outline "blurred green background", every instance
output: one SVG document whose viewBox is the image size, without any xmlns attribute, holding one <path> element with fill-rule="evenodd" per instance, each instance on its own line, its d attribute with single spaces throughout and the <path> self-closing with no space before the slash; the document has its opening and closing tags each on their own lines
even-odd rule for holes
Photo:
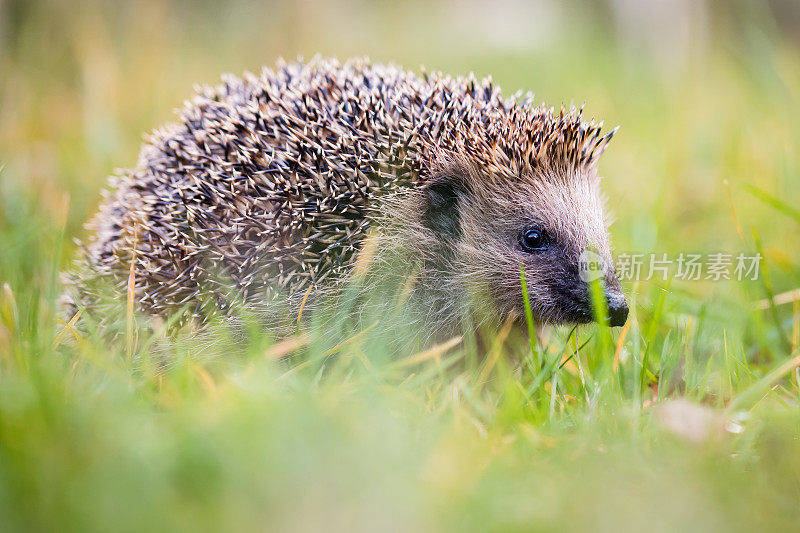
<svg viewBox="0 0 800 533">
<path fill-rule="evenodd" d="M 268 2 L 0 0 L 0 530 L 221 530 L 228 529 L 370 531 L 794 530 L 800 517 L 800 415 L 798 410 L 800 311 L 795 303 L 757 312 L 752 302 L 800 287 L 800 3 L 795 0 L 415 1 Z M 529 90 L 548 105 L 585 105 L 585 115 L 622 127 L 599 164 L 610 209 L 617 217 L 611 233 L 617 250 L 631 252 L 763 252 L 765 276 L 754 282 L 629 282 L 624 289 L 635 302 L 628 333 L 585 330 L 590 343 L 573 356 L 557 335 L 545 336 L 544 351 L 556 370 L 537 372 L 496 346 L 475 368 L 460 353 L 427 355 L 420 367 L 388 362 L 379 338 L 332 348 L 312 335 L 311 347 L 278 364 L 263 338 L 207 358 L 207 347 L 182 341 L 165 348 L 172 363 L 160 374 L 147 370 L 149 339 L 138 355 L 80 339 L 67 347 L 53 314 L 58 272 L 66 267 L 113 169 L 135 165 L 142 134 L 170 120 L 197 83 L 215 84 L 221 72 L 255 71 L 277 60 L 314 56 L 363 56 L 408 67 L 493 77 L 506 94 Z M 677 408 L 678 415 L 659 412 L 658 401 Z"/>
</svg>

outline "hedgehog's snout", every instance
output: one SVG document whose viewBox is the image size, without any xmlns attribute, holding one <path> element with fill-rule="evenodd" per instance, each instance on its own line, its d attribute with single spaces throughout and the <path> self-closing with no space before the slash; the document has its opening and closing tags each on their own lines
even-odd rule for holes
<svg viewBox="0 0 800 533">
<path fill-rule="evenodd" d="M 608 324 L 613 327 L 622 326 L 626 323 L 629 311 L 628 305 L 624 296 L 621 292 L 614 291 L 606 295 L 608 314 Z"/>
<path fill-rule="evenodd" d="M 608 324 L 613 327 L 623 326 L 626 323 L 629 312 L 629 308 L 618 277 L 613 271 L 608 271 L 605 277 L 605 290 L 608 315 Z"/>
<path fill-rule="evenodd" d="M 611 289 L 606 291 L 607 324 L 613 327 L 617 327 L 625 325 L 629 312 L 629 308 L 625 297 L 621 291 Z M 576 317 L 576 321 L 581 322 L 590 322 L 594 320 L 595 316 L 595 311 L 591 301 L 589 286 L 585 286 L 585 296 Z"/>
</svg>

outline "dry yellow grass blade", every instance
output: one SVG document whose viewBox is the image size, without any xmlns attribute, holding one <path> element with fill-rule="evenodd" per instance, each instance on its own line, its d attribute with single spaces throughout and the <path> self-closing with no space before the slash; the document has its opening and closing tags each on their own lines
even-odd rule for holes
<svg viewBox="0 0 800 533">
<path fill-rule="evenodd" d="M 17 314 L 17 307 L 15 298 L 13 292 L 9 283 L 5 282 L 3 285 L 3 293 L 2 306 L 0 306 L 0 318 L 6 326 L 8 330 L 13 332 L 16 328 Z"/>
<path fill-rule="evenodd" d="M 193 365 L 194 372 L 198 381 L 206 392 L 212 397 L 217 398 L 219 395 L 217 386 L 210 374 L 202 367 L 198 365 Z"/>
<path fill-rule="evenodd" d="M 800 288 L 775 295 L 772 299 L 772 303 L 776 306 L 788 304 L 793 302 L 800 301 Z M 756 302 L 755 305 L 756 309 L 762 310 L 766 310 L 771 307 L 771 303 L 769 299 L 763 299 Z"/>
<path fill-rule="evenodd" d="M 620 357 L 623 346 L 632 321 L 628 320 L 625 324 L 619 336 L 616 347 L 612 367 L 612 371 L 616 373 L 620 362 Z"/>
<path fill-rule="evenodd" d="M 412 272 L 406 279 L 399 296 L 399 303 L 406 303 L 408 299 L 417 283 L 419 275 L 419 269 L 415 268 Z"/>
<path fill-rule="evenodd" d="M 498 360 L 501 354 L 503 345 L 510 332 L 516 317 L 514 315 L 510 315 L 506 320 L 497 335 L 493 343 L 485 364 L 484 365 L 478 377 L 477 383 L 481 383 L 485 382 Z"/>
<path fill-rule="evenodd" d="M 728 180 L 724 180 L 723 182 L 726 188 L 729 205 L 730 212 L 737 232 L 740 238 L 745 241 L 744 235 L 741 229 L 735 209 L 732 195 L 730 187 Z"/>
<path fill-rule="evenodd" d="M 138 226 L 134 232 L 134 242 L 127 285 L 126 298 L 126 358 L 130 361 L 136 348 L 136 344 L 138 340 L 138 328 L 135 328 L 134 306 L 135 298 L 135 276 L 136 248 L 138 240 Z"/>
<path fill-rule="evenodd" d="M 278 377 L 276 381 L 289 377 L 294 374 L 305 368 L 311 364 L 313 360 L 307 360 L 301 363 L 282 374 Z"/>
<path fill-rule="evenodd" d="M 363 330 L 345 340 L 318 356 L 307 360 L 290 369 L 285 373 L 280 375 L 277 379 L 278 380 L 288 377 L 306 367 L 316 360 L 318 360 L 333 354 L 337 352 L 347 345 L 352 343 L 363 337 L 364 335 L 377 326 L 378 321 L 376 321 Z"/>
<path fill-rule="evenodd" d="M 303 298 L 301 302 L 301 305 L 298 312 L 297 321 L 298 327 L 301 323 L 301 320 L 303 311 L 310 293 L 313 286 L 309 286 L 305 293 Z"/>
<path fill-rule="evenodd" d="M 290 337 L 282 340 L 274 344 L 268 348 L 265 354 L 265 358 L 269 360 L 274 360 L 279 359 L 307 345 L 310 341 L 310 337 L 305 334 Z"/>
<path fill-rule="evenodd" d="M 800 345 L 800 300 L 795 300 L 793 304 L 793 321 L 792 344 L 792 351 L 796 351 Z"/>
<path fill-rule="evenodd" d="M 397 368 L 403 368 L 416 365 L 435 358 L 435 359 L 439 360 L 442 355 L 462 342 L 463 337 L 459 335 L 452 338 L 444 342 L 437 344 L 430 348 L 403 359 L 393 365 Z"/>
<path fill-rule="evenodd" d="M 356 258 L 353 270 L 354 275 L 358 280 L 365 276 L 369 269 L 373 259 L 376 253 L 379 236 L 375 231 L 368 231 L 367 235 L 366 235 L 361 249 Z"/>
<path fill-rule="evenodd" d="M 64 324 L 64 328 L 57 334 L 55 338 L 52 346 L 54 349 L 59 346 L 68 332 L 75 334 L 76 339 L 80 339 L 80 336 L 74 328 L 74 326 L 79 318 L 82 312 L 81 310 L 78 310 L 68 323 L 65 323 L 59 319 L 59 323 Z"/>
</svg>

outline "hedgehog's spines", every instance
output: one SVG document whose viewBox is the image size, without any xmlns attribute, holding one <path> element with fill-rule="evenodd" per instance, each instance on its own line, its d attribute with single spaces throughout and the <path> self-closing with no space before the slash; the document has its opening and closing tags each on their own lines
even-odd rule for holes
<svg viewBox="0 0 800 533">
<path fill-rule="evenodd" d="M 231 302 L 231 285 L 250 298 L 274 294 L 274 288 L 303 293 L 309 285 L 344 273 L 373 217 L 372 199 L 400 188 L 423 186 L 437 163 L 436 154 L 463 153 L 492 180 L 528 179 L 539 170 L 589 167 L 595 163 L 617 130 L 601 135 L 602 123 L 582 122 L 583 108 L 534 106 L 530 92 L 505 99 L 489 77 L 451 78 L 438 72 L 414 74 L 394 65 L 371 65 L 367 59 L 343 63 L 316 57 L 305 63 L 279 60 L 274 69 L 265 68 L 258 74 L 246 73 L 241 79 L 225 74 L 217 86 L 196 86 L 196 95 L 182 106 L 179 124 L 152 131 L 136 168 L 113 179 L 115 190 L 92 225 L 99 230 L 89 246 L 87 265 L 97 278 L 113 279 L 120 290 L 126 282 L 131 258 L 135 256 L 137 297 L 145 310 L 163 315 L 194 300 L 211 299 Z M 131 227 L 140 227 L 140 241 L 134 244 Z"/>
</svg>

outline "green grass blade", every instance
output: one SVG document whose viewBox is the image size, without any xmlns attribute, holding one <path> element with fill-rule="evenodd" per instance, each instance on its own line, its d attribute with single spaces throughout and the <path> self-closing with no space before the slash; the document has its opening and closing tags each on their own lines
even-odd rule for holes
<svg viewBox="0 0 800 533">
<path fill-rule="evenodd" d="M 541 369 L 542 362 L 537 339 L 535 325 L 530 302 L 528 289 L 524 267 L 522 263 L 520 265 L 520 275 L 522 292 L 523 296 L 525 316 L 529 337 L 530 348 L 536 369 Z"/>
<path fill-rule="evenodd" d="M 745 182 L 742 182 L 742 188 L 753 196 L 782 213 L 789 217 L 799 224 L 800 224 L 800 210 L 790 205 L 776 197 L 753 185 Z"/>
</svg>

